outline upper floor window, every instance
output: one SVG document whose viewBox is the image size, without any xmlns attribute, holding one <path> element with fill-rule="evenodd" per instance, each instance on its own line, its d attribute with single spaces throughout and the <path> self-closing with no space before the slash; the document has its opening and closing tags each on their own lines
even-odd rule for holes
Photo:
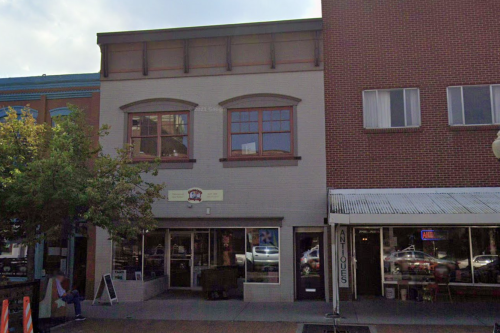
<svg viewBox="0 0 500 333">
<path fill-rule="evenodd" d="M 72 112 L 69 108 L 65 107 L 63 107 L 59 108 L 53 109 L 49 111 L 52 121 L 52 126 L 55 126 L 58 120 L 71 114 Z"/>
<path fill-rule="evenodd" d="M 419 90 L 414 88 L 408 89 L 371 90 L 363 91 L 363 101 L 364 123 L 364 128 L 387 128 L 410 127 L 417 127 L 421 125 L 420 114 L 420 109 Z"/>
<path fill-rule="evenodd" d="M 257 157 L 293 155 L 292 107 L 275 107 L 272 108 L 234 109 L 228 111 L 229 122 L 228 131 L 229 149 L 228 156 L 233 157 Z"/>
<path fill-rule="evenodd" d="M 449 119 L 450 125 L 471 125 L 500 124 L 500 85 L 478 85 L 476 86 L 462 86 L 448 87 L 448 101 Z"/>
<path fill-rule="evenodd" d="M 189 159 L 189 111 L 174 112 L 136 113 L 129 114 L 129 143 L 133 145 L 132 154 L 133 160 L 151 160 L 157 158 L 164 160 L 177 159 Z"/>
<path fill-rule="evenodd" d="M 38 111 L 27 106 L 12 106 L 8 107 L 0 108 L 0 122 L 4 122 L 8 112 L 12 109 L 17 113 L 18 119 L 20 119 L 23 112 L 24 111 L 30 113 L 36 121 L 38 116 Z"/>
</svg>

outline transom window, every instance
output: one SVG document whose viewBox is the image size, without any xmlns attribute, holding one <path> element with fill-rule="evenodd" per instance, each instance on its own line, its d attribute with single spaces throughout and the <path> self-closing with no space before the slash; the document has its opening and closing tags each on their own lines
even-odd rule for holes
<svg viewBox="0 0 500 333">
<path fill-rule="evenodd" d="M 292 155 L 293 150 L 292 117 L 292 107 L 280 107 L 278 108 L 240 109 L 229 110 L 229 156 L 234 157 L 254 157 L 281 156 Z"/>
<path fill-rule="evenodd" d="M 464 86 L 448 87 L 448 105 L 450 125 L 471 125 L 500 124 L 500 85 L 478 85 L 476 86 Z"/>
<path fill-rule="evenodd" d="M 420 109 L 419 90 L 414 88 L 407 89 L 373 90 L 367 90 L 363 92 L 363 102 L 364 122 L 365 128 L 386 128 L 409 127 L 415 127 L 420 126 L 421 122 L 420 117 Z"/>
<path fill-rule="evenodd" d="M 189 112 L 169 112 L 147 113 L 138 113 L 129 115 L 129 143 L 133 145 L 132 156 L 133 160 L 150 160 L 158 157 L 163 160 L 176 159 L 187 159 L 189 156 Z"/>
</svg>

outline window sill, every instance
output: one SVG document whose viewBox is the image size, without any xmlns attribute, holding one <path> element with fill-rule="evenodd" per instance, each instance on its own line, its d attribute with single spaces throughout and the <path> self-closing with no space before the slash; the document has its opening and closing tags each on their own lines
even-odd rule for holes
<svg viewBox="0 0 500 333">
<path fill-rule="evenodd" d="M 484 125 L 450 125 L 449 127 L 451 131 L 490 131 L 494 130 L 498 131 L 500 129 L 500 125 L 496 124 L 488 124 Z"/>
<path fill-rule="evenodd" d="M 169 160 L 168 159 L 164 160 L 161 160 L 158 169 L 193 169 L 193 166 L 195 162 L 196 164 L 196 159 L 173 159 Z M 154 160 L 134 160 L 133 163 L 139 163 L 146 162 L 146 163 L 150 162 L 154 162 Z"/>
<path fill-rule="evenodd" d="M 366 134 L 379 134 L 398 133 L 404 133 L 419 132 L 423 131 L 421 127 L 403 127 L 399 128 L 365 128 L 364 130 Z"/>
<path fill-rule="evenodd" d="M 299 156 L 289 156 L 281 157 L 273 156 L 271 157 L 243 157 L 221 158 L 219 161 L 223 163 L 224 168 L 250 167 L 268 167 L 291 166 L 298 166 L 298 162 L 302 158 Z"/>
</svg>

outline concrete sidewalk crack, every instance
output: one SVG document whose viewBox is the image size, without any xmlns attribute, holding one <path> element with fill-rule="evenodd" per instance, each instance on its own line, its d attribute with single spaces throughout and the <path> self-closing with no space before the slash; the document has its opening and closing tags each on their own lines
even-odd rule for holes
<svg viewBox="0 0 500 333">
<path fill-rule="evenodd" d="M 233 319 L 233 321 L 238 321 L 238 317 L 243 313 L 249 304 L 248 302 L 245 302 L 245 304 L 243 308 L 241 310 Z"/>
</svg>

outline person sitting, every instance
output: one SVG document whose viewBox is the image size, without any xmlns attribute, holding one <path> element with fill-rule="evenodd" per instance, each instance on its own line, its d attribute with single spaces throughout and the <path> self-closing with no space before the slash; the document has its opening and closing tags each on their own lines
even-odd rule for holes
<svg viewBox="0 0 500 333">
<path fill-rule="evenodd" d="M 67 292 L 62 286 L 62 282 L 65 280 L 65 276 L 63 272 L 58 272 L 56 275 L 56 283 L 58 295 L 62 300 L 68 304 L 74 304 L 76 318 L 75 316 L 75 321 L 82 321 L 87 319 L 81 315 L 81 306 L 80 302 L 81 302 L 79 293 L 76 289 L 71 292 Z"/>
</svg>

